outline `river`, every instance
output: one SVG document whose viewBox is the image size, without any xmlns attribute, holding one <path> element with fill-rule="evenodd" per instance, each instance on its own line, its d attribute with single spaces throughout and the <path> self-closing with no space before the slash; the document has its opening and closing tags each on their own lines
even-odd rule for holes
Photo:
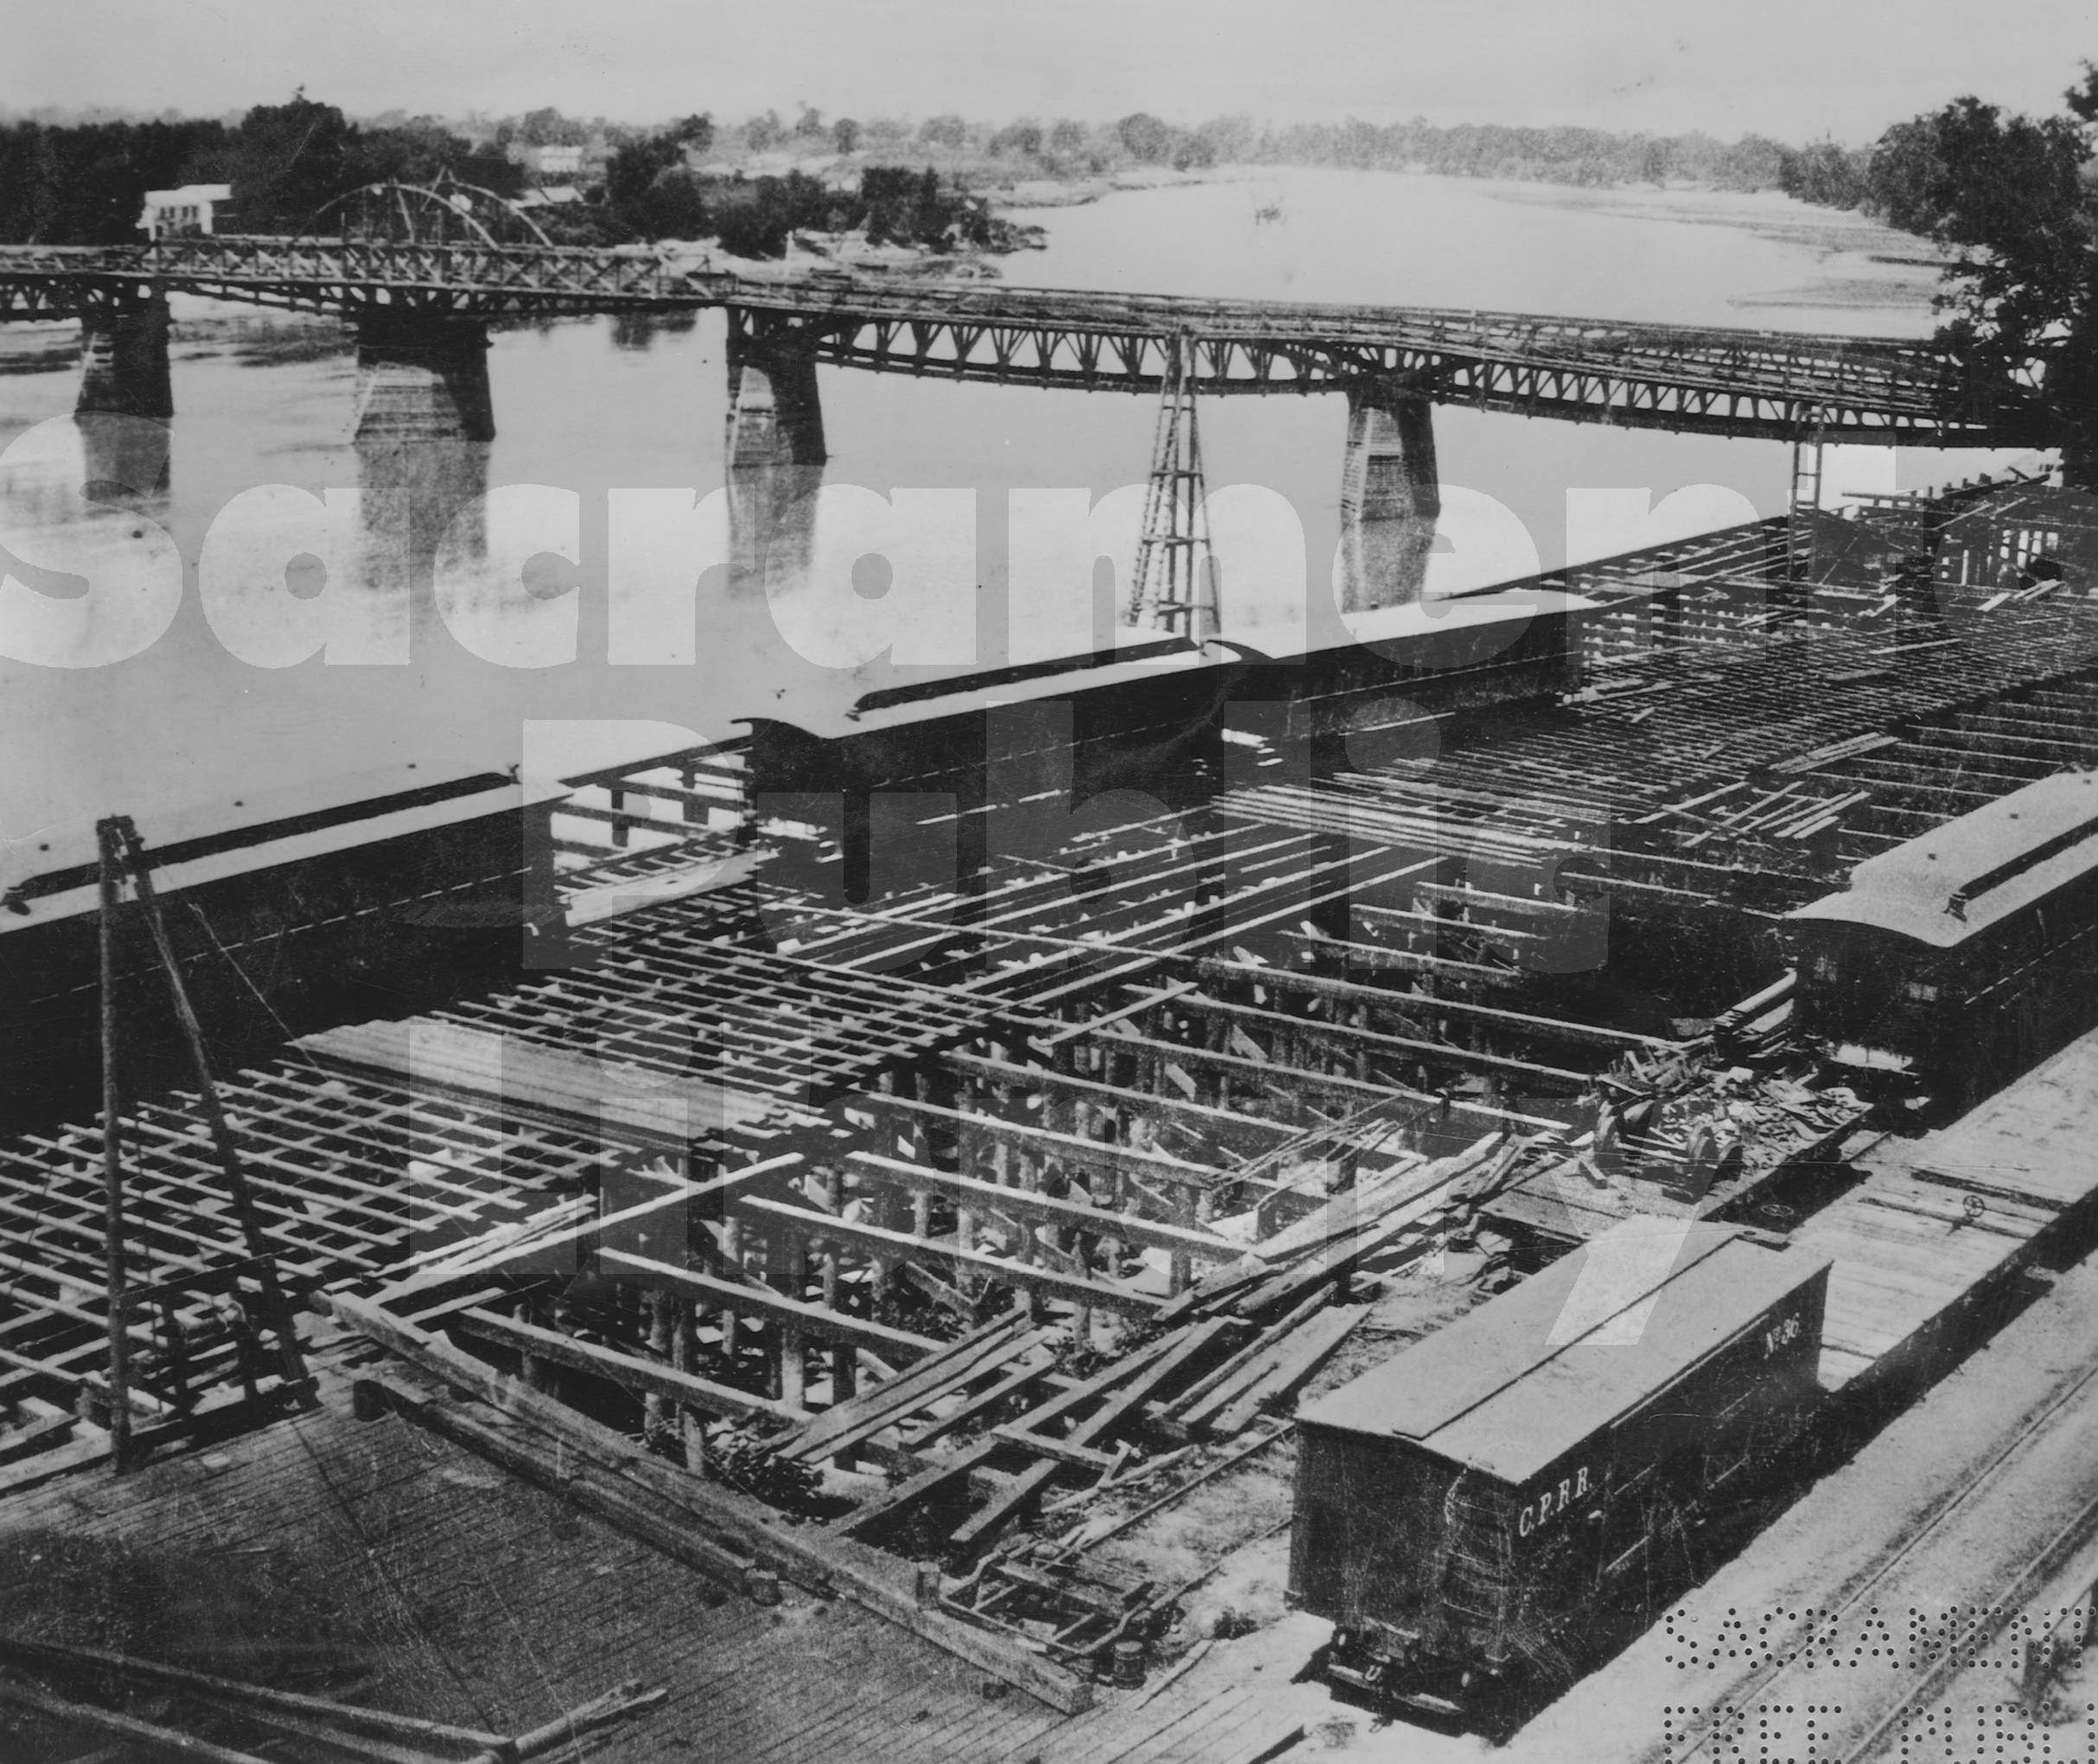
<svg viewBox="0 0 2098 1764">
<path fill-rule="evenodd" d="M 335 325 L 177 298 L 166 485 L 111 505 L 81 500 L 85 465 L 70 415 L 77 374 L 72 327 L 23 324 L 0 330 L 0 537 L 26 581 L 0 591 L 63 593 L 66 559 L 164 527 L 186 575 L 180 608 L 164 634 L 130 659 L 81 668 L 0 659 L 0 831 L 19 870 L 42 829 L 76 818 L 299 787 L 322 776 L 417 764 L 422 776 L 516 763 L 526 720 L 652 719 L 714 738 L 750 714 L 831 714 L 870 686 L 927 672 L 880 658 L 849 666 L 805 636 L 809 571 L 839 570 L 833 531 L 762 557 L 749 548 L 698 580 L 698 635 L 675 665 L 611 665 L 606 658 L 606 492 L 715 488 L 724 482 L 724 322 L 717 312 L 680 325 L 588 318 L 498 331 L 490 358 L 497 439 L 434 449 L 423 470 L 452 505 L 490 487 L 538 484 L 578 494 L 581 569 L 527 576 L 545 599 L 501 598 L 521 559 L 501 531 L 468 531 L 457 567 L 483 576 L 495 616 L 538 629 L 550 606 L 578 608 L 575 661 L 513 668 L 464 648 L 417 581 L 370 660 L 262 666 L 228 653 L 199 605 L 198 554 L 212 532 L 239 599 L 242 567 L 283 570 L 267 531 L 220 518 L 229 500 L 261 485 L 385 491 L 399 472 L 351 445 L 357 381 L 349 333 Z M 1049 228 L 1048 249 L 998 261 L 1010 282 L 1188 293 L 1419 303 L 1857 334 L 1926 334 L 1935 279 L 1915 239 L 1779 198 L 1685 191 L 1584 192 L 1421 176 L 1300 171 L 1225 177 L 1019 215 Z M 1152 401 L 822 370 L 829 487 L 975 492 L 977 619 L 953 616 L 914 639 L 946 669 L 1006 653 L 1007 493 L 1140 485 L 1156 420 Z M 1776 444 L 1618 430 L 1449 409 L 1435 415 L 1446 513 L 1430 589 L 1491 579 L 1566 555 L 1568 491 L 1613 489 L 1679 496 L 1663 514 L 1680 531 L 1786 506 L 1789 450 Z M 1257 485 L 1285 499 L 1304 538 L 1218 534 L 1228 624 L 1251 641 L 1281 642 L 1308 595 L 1312 629 L 1330 630 L 1345 402 L 1333 395 L 1209 400 L 1201 412 L 1208 486 Z M 1974 468 L 1959 455 L 1840 456 L 1832 488 L 1929 482 Z M 367 519 L 366 541 L 333 551 L 331 588 L 373 597 L 399 535 Z M 1585 554 L 1669 535 L 1594 510 L 1574 544 Z M 654 739 L 628 728 L 597 748 L 577 738 L 562 749 L 597 757 Z"/>
</svg>

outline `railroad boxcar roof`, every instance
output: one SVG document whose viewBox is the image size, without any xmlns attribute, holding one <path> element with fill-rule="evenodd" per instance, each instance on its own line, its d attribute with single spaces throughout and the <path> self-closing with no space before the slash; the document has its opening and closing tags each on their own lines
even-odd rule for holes
<svg viewBox="0 0 2098 1764">
<path fill-rule="evenodd" d="M 1521 627 L 1597 608 L 1597 602 L 1563 590 L 1540 587 L 1437 595 L 1393 608 L 1342 615 L 1347 637 L 1320 649 L 1305 649 L 1301 640 L 1269 648 L 1259 642 L 1269 632 L 1258 625 L 1233 634 L 1209 649 L 1183 637 L 1124 629 L 1113 650 L 956 673 L 877 688 L 850 705 L 812 702 L 787 716 L 737 718 L 756 729 L 782 721 L 806 736 L 826 742 L 1042 700 L 1109 692 L 1245 662 L 1311 665 L 1368 646 L 1388 656 L 1393 646 L 1420 643 L 1455 632 L 1506 626 Z"/>
<path fill-rule="evenodd" d="M 501 771 L 424 777 L 412 764 L 318 780 L 294 789 L 246 792 L 238 798 L 182 805 L 143 805 L 133 818 L 163 889 L 174 890 L 480 819 L 550 806 L 570 794 L 559 785 L 518 781 Z M 83 817 L 14 842 L 0 841 L 0 934 L 99 911 L 99 853 L 95 819 Z"/>
<path fill-rule="evenodd" d="M 2098 774 L 2075 772 L 2048 776 L 1855 866 L 1848 888 L 1801 907 L 1787 916 L 1794 923 L 1823 922 L 1886 930 L 1934 947 L 1948 950 L 2088 874 L 2098 861 Z"/>
<path fill-rule="evenodd" d="M 1768 1316 L 1773 1309 L 1826 1272 L 1827 1256 L 1780 1247 L 1743 1227 L 1645 1216 L 1628 1220 L 1489 1303 L 1299 1411 L 1301 1423 L 1407 1440 L 1513 1485 L 1527 1481 Z"/>
</svg>

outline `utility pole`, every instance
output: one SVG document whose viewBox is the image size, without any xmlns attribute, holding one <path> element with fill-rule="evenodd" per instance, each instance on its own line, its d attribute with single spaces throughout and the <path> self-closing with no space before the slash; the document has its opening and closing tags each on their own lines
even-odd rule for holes
<svg viewBox="0 0 2098 1764">
<path fill-rule="evenodd" d="M 128 816 L 106 822 L 121 850 L 155 944 L 187 1046 L 214 1143 L 218 1161 L 262 1291 L 265 1323 L 277 1340 L 282 1378 L 285 1387 L 309 1392 L 309 1380 L 288 1305 L 278 1279 L 273 1251 L 263 1231 L 231 1125 L 217 1091 L 202 1031 L 189 999 L 156 897 L 141 840 Z"/>
</svg>

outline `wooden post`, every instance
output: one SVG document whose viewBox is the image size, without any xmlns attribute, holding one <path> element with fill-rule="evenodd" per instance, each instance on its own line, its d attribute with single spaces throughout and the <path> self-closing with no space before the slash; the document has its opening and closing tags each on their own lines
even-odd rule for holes
<svg viewBox="0 0 2098 1764">
<path fill-rule="evenodd" d="M 112 835 L 120 843 L 158 954 L 188 1050 L 218 1157 L 250 1258 L 255 1262 L 267 1321 L 277 1340 L 282 1376 L 286 1387 L 304 1387 L 310 1399 L 310 1385 L 290 1310 L 277 1276 L 274 1253 L 265 1233 L 246 1181 L 232 1128 L 217 1091 L 200 1023 L 192 1007 L 157 901 L 142 844 L 128 817 L 112 818 Z"/>
<path fill-rule="evenodd" d="M 674 1312 L 679 1302 L 671 1293 L 651 1290 L 645 1296 L 648 1320 L 647 1347 L 651 1358 L 667 1363 L 672 1360 L 675 1324 Z M 668 1398 L 659 1393 L 650 1392 L 644 1396 L 644 1437 L 653 1442 L 668 1436 L 673 1423 L 673 1406 Z"/>
<path fill-rule="evenodd" d="M 1171 1252 L 1169 1290 L 1170 1295 L 1177 1296 L 1186 1290 L 1191 1282 L 1191 1257 L 1185 1249 L 1176 1249 Z M 1173 1210 L 1175 1224 L 1191 1228 L 1196 1223 L 1194 1203 L 1187 1185 L 1175 1184 Z"/>
<path fill-rule="evenodd" d="M 690 1374 L 696 1372 L 697 1350 L 695 1305 L 690 1301 L 673 1295 L 673 1325 L 671 1340 L 671 1363 L 673 1370 Z M 688 1406 L 679 1405 L 679 1434 L 686 1468 L 696 1474 L 705 1474 L 707 1460 L 703 1415 Z"/>
<path fill-rule="evenodd" d="M 116 914 L 118 902 L 117 831 L 114 821 L 105 820 L 99 825 L 100 910 L 99 939 L 101 1054 L 103 1071 L 103 1169 L 105 1196 L 105 1264 L 111 1409 L 109 1422 L 112 1471 L 121 1475 L 126 1469 L 130 1439 L 130 1395 L 119 1112 L 118 1034 L 116 963 Z"/>
<path fill-rule="evenodd" d="M 742 1227 L 740 1220 L 731 1206 L 724 1221 L 721 1242 L 724 1261 L 733 1275 L 742 1271 Z M 720 1311 L 721 1350 L 724 1362 L 732 1363 L 738 1350 L 738 1319 L 732 1306 Z"/>
<path fill-rule="evenodd" d="M 520 1376 L 526 1390 L 546 1395 L 557 1395 L 557 1372 L 552 1364 L 539 1356 L 520 1352 Z M 553 1306 L 536 1293 L 527 1299 L 524 1310 L 526 1321 L 551 1328 L 558 1327 Z"/>
</svg>

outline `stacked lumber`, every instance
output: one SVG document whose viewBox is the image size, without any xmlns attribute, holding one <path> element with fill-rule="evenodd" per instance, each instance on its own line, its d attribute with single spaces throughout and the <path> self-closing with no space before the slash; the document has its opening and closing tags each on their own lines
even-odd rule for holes
<svg viewBox="0 0 2098 1764">
<path fill-rule="evenodd" d="M 961 1396 L 962 1407 L 974 1412 L 1048 1374 L 1053 1363 L 1050 1344 L 1055 1331 L 1025 1327 L 1024 1311 L 1014 1311 L 969 1334 L 866 1391 L 834 1404 L 770 1444 L 775 1455 L 791 1462 L 810 1463 L 845 1455 L 949 1398 Z M 912 1444 L 924 1445 L 956 1419 L 951 1415 L 927 1421 L 913 1434 Z M 996 1396 L 969 1395 L 969 1386 L 992 1379 Z"/>
<path fill-rule="evenodd" d="M 1167 1413 L 1190 1430 L 1229 1436 L 1243 1430 L 1263 1408 L 1276 1407 L 1294 1396 L 1368 1312 L 1368 1305 L 1328 1307 L 1323 1291 L 1264 1334 Z"/>
</svg>

